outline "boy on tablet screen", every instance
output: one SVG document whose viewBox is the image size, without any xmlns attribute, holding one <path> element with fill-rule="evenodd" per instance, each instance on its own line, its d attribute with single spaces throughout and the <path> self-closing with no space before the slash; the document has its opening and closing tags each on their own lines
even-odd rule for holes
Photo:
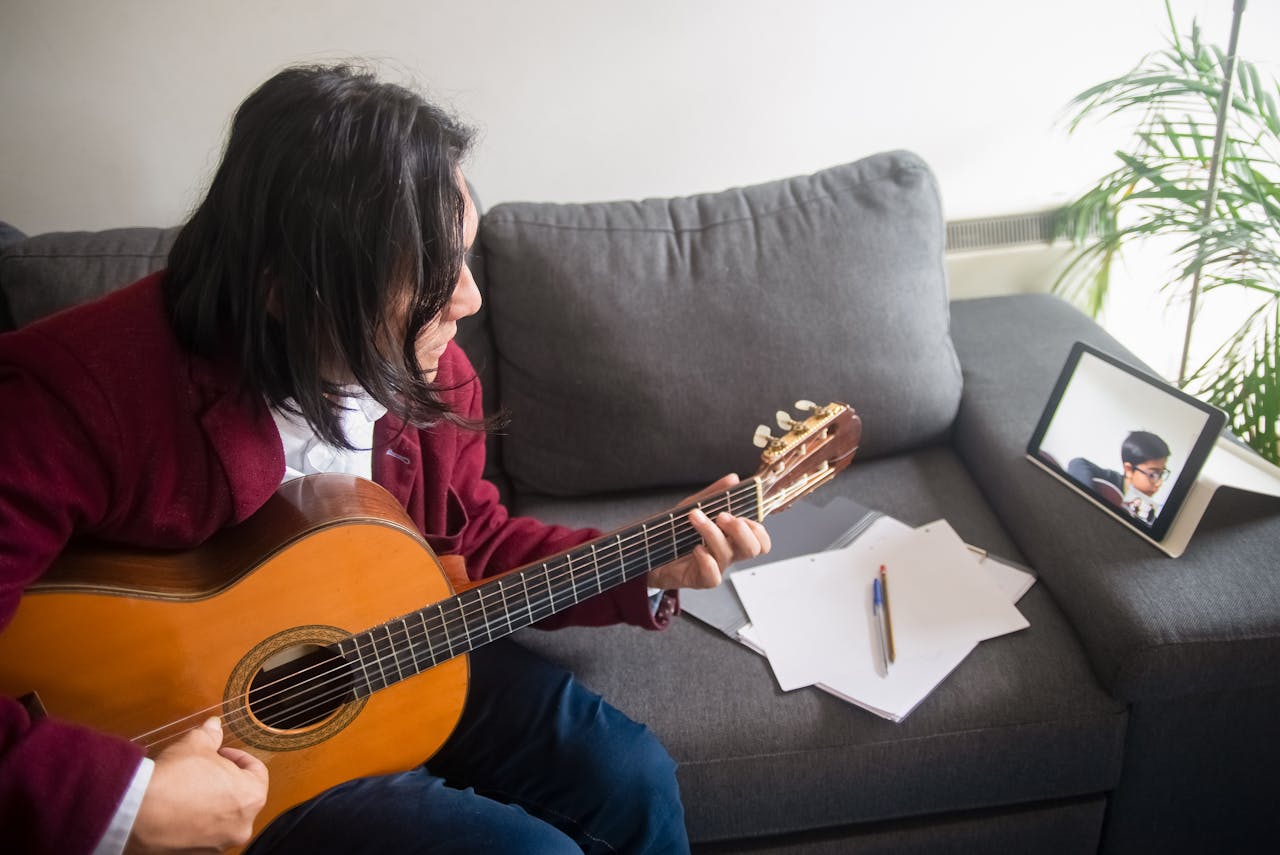
<svg viewBox="0 0 1280 855">
<path fill-rule="evenodd" d="M 1146 431 L 1132 431 L 1120 446 L 1123 471 L 1105 469 L 1084 458 L 1075 458 L 1069 462 L 1067 470 L 1070 475 L 1113 503 L 1122 507 L 1132 516 L 1145 523 L 1153 522 L 1162 509 L 1163 502 L 1155 500 L 1155 495 L 1173 472 L 1167 466 L 1170 450 L 1167 444 L 1156 434 Z"/>
</svg>

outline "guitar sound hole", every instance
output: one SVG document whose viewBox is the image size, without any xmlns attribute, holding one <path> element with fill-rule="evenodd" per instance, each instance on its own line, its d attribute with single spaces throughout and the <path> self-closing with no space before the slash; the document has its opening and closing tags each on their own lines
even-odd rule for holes
<svg viewBox="0 0 1280 855">
<path fill-rule="evenodd" d="M 337 652 L 327 647 L 305 644 L 288 648 L 267 659 L 249 684 L 248 707 L 256 719 L 268 728 L 287 731 L 309 727 L 323 721 L 352 699 L 351 679 L 348 667 Z"/>
</svg>

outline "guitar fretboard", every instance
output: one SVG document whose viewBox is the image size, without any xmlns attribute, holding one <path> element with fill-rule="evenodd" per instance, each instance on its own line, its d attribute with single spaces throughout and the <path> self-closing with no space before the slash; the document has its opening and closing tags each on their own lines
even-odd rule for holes
<svg viewBox="0 0 1280 855">
<path fill-rule="evenodd" d="M 604 537 L 347 638 L 334 645 L 347 663 L 355 696 L 365 696 L 508 635 L 692 552 L 702 539 L 687 518 L 690 511 L 699 507 L 710 517 L 723 512 L 759 520 L 763 515 L 758 481 L 752 478 L 717 496 L 692 503 Z"/>
</svg>

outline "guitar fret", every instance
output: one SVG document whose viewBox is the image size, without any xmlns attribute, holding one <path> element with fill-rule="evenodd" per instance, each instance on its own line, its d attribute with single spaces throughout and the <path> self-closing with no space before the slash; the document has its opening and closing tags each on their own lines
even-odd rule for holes
<svg viewBox="0 0 1280 855">
<path fill-rule="evenodd" d="M 380 676 L 380 668 L 375 672 L 374 667 L 379 666 L 376 645 L 370 635 L 366 632 L 357 637 L 363 664 L 366 670 L 366 677 L 371 693 L 385 686 L 385 681 L 378 685 L 377 680 Z M 371 651 L 367 653 L 363 648 L 363 644 L 367 639 Z"/>
<path fill-rule="evenodd" d="M 620 539 L 616 536 L 611 546 L 616 555 L 616 559 L 607 555 L 606 550 L 607 547 L 602 544 L 600 551 L 600 555 L 599 562 L 601 566 L 610 566 L 611 577 L 615 571 L 614 564 L 616 560 L 616 569 L 625 579 L 625 559 L 619 547 L 620 543 Z"/>
<path fill-rule="evenodd" d="M 471 616 L 467 608 L 468 602 L 465 594 L 459 596 L 457 599 L 458 608 L 461 618 L 460 622 L 463 634 L 462 645 L 465 653 L 474 648 L 472 637 Z M 469 598 L 474 601 L 474 595 Z"/>
<path fill-rule="evenodd" d="M 427 624 L 425 610 L 417 612 L 418 619 L 422 630 L 423 636 L 427 643 L 427 648 L 426 653 L 430 658 L 432 667 L 439 662 L 435 652 L 435 645 L 430 628 Z"/>
<path fill-rule="evenodd" d="M 551 614 L 555 614 L 558 610 L 555 603 L 555 597 L 554 590 L 551 584 L 548 564 L 542 565 L 543 575 L 543 579 L 548 591 L 548 600 L 551 606 Z"/>
<path fill-rule="evenodd" d="M 376 691 L 374 679 L 374 675 L 370 669 L 370 663 L 363 648 L 364 633 L 353 637 L 362 672 L 367 688 L 367 694 L 371 694 Z"/>
<path fill-rule="evenodd" d="M 503 580 L 499 580 L 498 586 L 502 601 L 502 607 L 507 620 L 507 627 L 506 634 L 510 634 L 514 631 L 512 625 L 512 617 L 508 605 Z"/>
<path fill-rule="evenodd" d="M 374 663 L 377 667 L 381 684 L 378 688 L 385 688 L 395 682 L 388 675 L 386 663 L 387 656 L 379 646 L 379 640 L 376 632 L 371 630 L 367 633 L 374 650 Z"/>
<path fill-rule="evenodd" d="M 622 582 L 631 578 L 632 571 L 631 569 L 634 556 L 628 553 L 623 547 L 623 536 L 619 535 L 615 543 L 615 550 L 617 554 L 617 581 Z M 636 528 L 632 527 L 629 531 L 628 537 L 635 537 Z"/>
<path fill-rule="evenodd" d="M 521 582 L 524 601 L 526 604 L 528 623 L 534 623 L 532 602 L 529 597 L 527 579 L 526 573 L 522 572 L 519 574 Z"/>
<path fill-rule="evenodd" d="M 597 559 L 595 548 L 593 544 L 591 551 L 591 565 L 593 569 L 596 581 L 597 593 L 598 594 L 603 592 L 602 573 L 600 565 Z"/>
<path fill-rule="evenodd" d="M 680 556 L 677 535 L 676 519 L 674 513 L 668 513 L 668 526 L 671 542 L 670 548 L 671 552 L 670 560 L 674 561 Z"/>
<path fill-rule="evenodd" d="M 501 638 L 500 632 L 495 636 L 493 626 L 495 616 L 487 602 L 491 593 L 486 590 L 482 590 L 477 593 L 476 602 L 483 620 L 484 635 L 483 640 L 478 642 L 474 647 L 479 647 L 492 642 L 496 637 Z"/>
<path fill-rule="evenodd" d="M 615 538 L 615 548 L 618 554 L 620 573 L 621 579 L 625 580 L 631 578 L 631 574 L 627 562 L 627 557 L 622 545 L 622 536 L 620 532 Z"/>
<path fill-rule="evenodd" d="M 366 689 L 364 696 L 372 695 L 373 689 L 359 649 L 357 638 L 353 636 L 343 640 L 337 645 L 344 658 L 349 661 L 354 657 L 355 663 L 359 666 L 361 674 L 364 678 L 366 685 Z M 351 650 L 345 649 L 349 642 Z M 353 694 L 358 694 L 353 686 Z"/>
<path fill-rule="evenodd" d="M 483 589 L 479 589 L 480 593 L 478 597 L 478 602 L 482 616 L 484 617 L 485 631 L 489 642 L 493 641 L 493 636 L 491 627 L 489 611 L 485 604 L 484 600 L 486 595 Z"/>
<path fill-rule="evenodd" d="M 410 634 L 406 619 L 400 618 L 400 628 L 405 640 L 405 645 L 410 657 L 411 667 L 411 676 L 421 673 L 422 669 L 419 665 L 415 649 L 415 644 Z"/>
<path fill-rule="evenodd" d="M 400 666 L 398 651 L 393 638 L 390 633 L 389 627 L 384 625 L 382 630 L 385 637 L 381 643 L 385 651 L 380 657 L 383 662 L 384 678 L 388 686 L 398 682 L 403 679 Z M 389 665 L 386 663 L 389 657 Z"/>
<path fill-rule="evenodd" d="M 549 575 L 547 565 L 543 564 L 538 571 L 541 576 L 541 580 L 547 591 L 547 595 L 544 601 L 540 597 L 539 601 L 545 603 L 546 610 L 543 616 L 556 613 L 558 610 L 555 603 L 554 591 L 550 583 Z"/>
<path fill-rule="evenodd" d="M 655 523 L 653 529 L 646 533 L 646 543 L 653 543 L 650 547 L 650 563 L 652 567 L 660 567 L 667 563 L 670 559 L 667 553 L 667 547 L 664 533 L 661 526 L 665 525 L 665 519 L 662 523 Z"/>
<path fill-rule="evenodd" d="M 370 666 L 378 666 L 376 646 L 368 633 L 362 633 L 354 637 L 366 683 L 370 694 L 385 686 L 385 682 L 378 686 L 376 679 L 379 675 L 374 673 Z M 369 657 L 363 647 L 364 640 L 368 640 L 373 656 Z"/>
<path fill-rule="evenodd" d="M 594 565 L 598 568 L 597 572 L 602 575 L 602 570 L 609 565 L 609 560 L 604 557 L 601 550 L 598 549 L 596 544 L 593 543 L 591 547 L 592 559 Z"/>
<path fill-rule="evenodd" d="M 442 632 L 448 647 L 449 658 L 454 658 L 454 652 L 451 634 L 448 628 L 447 622 L 444 611 L 443 602 L 437 604 L 440 615 Z"/>
<path fill-rule="evenodd" d="M 394 630 L 389 622 L 388 627 L 388 634 L 392 641 L 395 652 L 397 668 L 401 680 L 415 675 L 419 672 L 414 666 L 415 659 L 412 640 L 404 630 L 404 622 L 401 618 L 401 631 L 405 640 L 403 644 L 395 642 Z"/>
<path fill-rule="evenodd" d="M 383 629 L 386 635 L 386 639 L 392 662 L 395 668 L 396 678 L 394 682 L 398 682 L 404 679 L 404 675 L 400 664 L 398 651 L 390 630 L 389 625 L 384 625 Z"/>
<path fill-rule="evenodd" d="M 458 600 L 462 614 L 462 630 L 466 637 L 467 651 L 474 650 L 480 646 L 475 641 L 478 628 L 471 625 L 475 618 L 475 608 L 467 608 L 476 603 L 476 594 L 474 589 L 461 596 Z M 484 617 L 484 608 L 479 613 Z"/>
</svg>

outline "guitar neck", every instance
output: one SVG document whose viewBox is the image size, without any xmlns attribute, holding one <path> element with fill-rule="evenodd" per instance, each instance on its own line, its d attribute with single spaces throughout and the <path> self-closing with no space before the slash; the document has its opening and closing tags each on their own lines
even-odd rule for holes
<svg viewBox="0 0 1280 855">
<path fill-rule="evenodd" d="M 718 495 L 679 507 L 540 562 L 520 569 L 426 607 L 350 637 L 334 645 L 351 667 L 353 693 L 362 697 L 417 674 L 458 655 L 464 654 L 573 606 L 590 597 L 647 574 L 651 570 L 691 553 L 703 541 L 687 517 L 697 507 L 711 517 L 726 511 L 736 516 L 762 520 L 767 511 L 758 478 L 751 478 Z"/>
</svg>

